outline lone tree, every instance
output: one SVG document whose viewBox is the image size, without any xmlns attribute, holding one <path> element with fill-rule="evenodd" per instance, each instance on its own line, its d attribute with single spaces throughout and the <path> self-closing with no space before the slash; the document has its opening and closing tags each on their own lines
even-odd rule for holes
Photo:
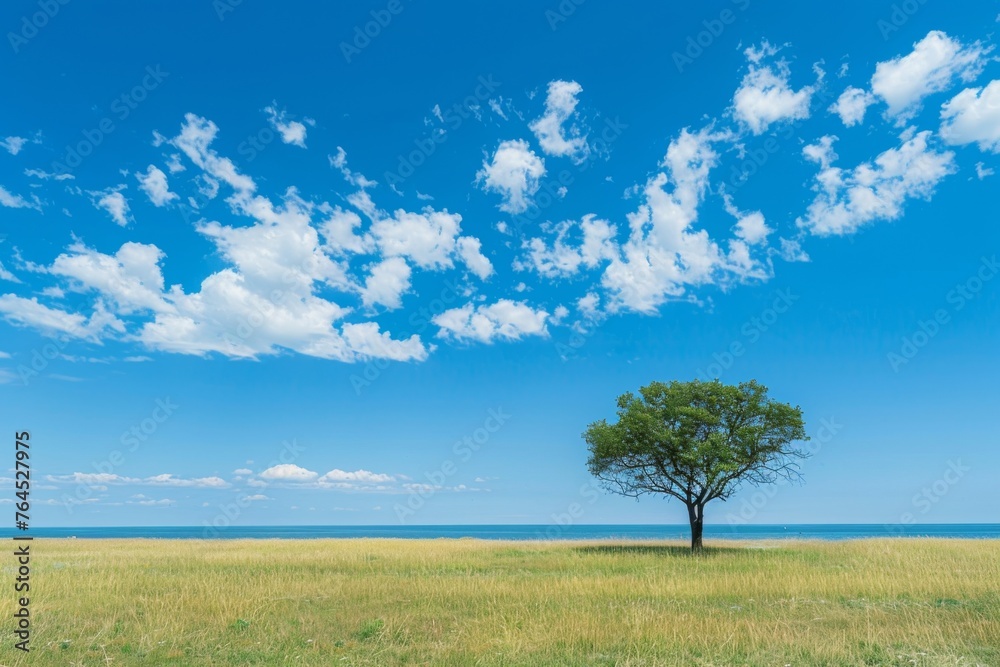
<svg viewBox="0 0 1000 667">
<path fill-rule="evenodd" d="M 611 491 L 631 498 L 646 494 L 663 494 L 677 498 L 686 504 L 690 523 L 692 552 L 701 550 L 705 504 L 715 499 L 727 500 L 744 481 L 756 485 L 772 483 L 781 478 L 792 480 L 799 477 L 798 460 L 809 456 L 792 443 L 806 440 L 801 409 L 772 400 L 767 395 L 767 388 L 753 380 L 733 386 L 714 381 L 654 383 L 639 389 L 639 397 L 627 392 L 618 398 L 618 421 L 612 425 L 603 420 L 592 423 L 584 434 L 590 453 L 588 468 Z"/>
</svg>

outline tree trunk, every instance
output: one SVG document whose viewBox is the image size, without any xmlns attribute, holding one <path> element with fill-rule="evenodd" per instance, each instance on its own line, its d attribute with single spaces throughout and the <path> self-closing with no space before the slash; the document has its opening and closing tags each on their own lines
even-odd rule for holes
<svg viewBox="0 0 1000 667">
<path fill-rule="evenodd" d="M 692 553 L 701 552 L 703 547 L 702 541 L 703 529 L 703 506 L 696 504 L 690 504 L 688 508 L 691 531 L 691 547 Z"/>
</svg>

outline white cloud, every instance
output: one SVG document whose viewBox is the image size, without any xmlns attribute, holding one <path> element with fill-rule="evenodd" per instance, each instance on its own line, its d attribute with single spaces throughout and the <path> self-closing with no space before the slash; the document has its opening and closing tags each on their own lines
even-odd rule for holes
<svg viewBox="0 0 1000 667">
<path fill-rule="evenodd" d="M 550 315 L 543 310 L 535 310 L 523 302 L 516 302 L 506 299 L 501 299 L 491 305 L 479 305 L 467 304 L 462 307 L 448 310 L 434 317 L 433 321 L 440 329 L 438 337 L 460 340 L 474 340 L 489 343 L 496 339 L 516 340 L 533 335 L 548 336 L 546 321 Z"/>
<path fill-rule="evenodd" d="M 215 178 L 225 183 L 238 192 L 249 194 L 256 190 L 256 185 L 251 178 L 241 174 L 230 159 L 221 157 L 209 147 L 219 131 L 216 123 L 188 112 L 178 136 L 170 140 L 171 144 L 182 151 L 194 164 Z"/>
<path fill-rule="evenodd" d="M 46 172 L 40 169 L 25 169 L 23 173 L 27 176 L 37 178 L 41 180 L 47 180 L 52 179 L 57 181 L 70 180 L 76 179 L 74 175 L 67 173 L 58 173 L 60 174 Z"/>
<path fill-rule="evenodd" d="M 501 106 L 499 101 L 495 99 L 488 100 L 488 104 L 493 112 L 504 120 L 508 120 L 508 118 Z"/>
<path fill-rule="evenodd" d="M 920 41 L 913 45 L 913 49 L 909 54 L 878 63 L 871 81 L 872 92 L 887 103 L 889 116 L 897 118 L 901 125 L 919 111 L 921 100 L 928 95 L 946 90 L 952 85 L 956 76 L 967 83 L 978 76 L 985 64 L 988 51 L 978 42 L 967 47 L 940 31 L 931 31 Z"/>
<path fill-rule="evenodd" d="M 225 488 L 229 486 L 228 482 L 217 476 L 189 479 L 178 478 L 170 474 L 163 474 L 145 478 L 142 483 L 157 486 L 188 487 L 211 488 Z"/>
<path fill-rule="evenodd" d="M 759 50 L 751 47 L 744 51 L 751 64 L 733 98 L 733 109 L 735 117 L 747 125 L 753 134 L 758 135 L 762 133 L 773 123 L 783 121 L 805 119 L 809 117 L 809 102 L 816 87 L 806 86 L 796 91 L 791 88 L 789 82 L 790 72 L 787 64 L 783 61 L 772 65 L 759 65 L 764 58 L 772 55 L 777 51 L 766 42 Z"/>
<path fill-rule="evenodd" d="M 12 294 L 0 295 L 0 313 L 10 322 L 21 325 L 34 327 L 50 333 L 61 333 L 73 337 L 98 342 L 107 330 L 121 333 L 125 331 L 125 324 L 109 313 L 101 302 L 96 303 L 93 314 L 88 318 L 81 314 L 71 313 L 39 303 L 37 298 L 26 299 Z"/>
<path fill-rule="evenodd" d="M 67 279 L 70 291 L 98 293 L 88 315 L 68 312 L 10 294 L 0 299 L 0 312 L 11 322 L 97 341 L 104 335 L 120 334 L 156 350 L 201 355 L 216 352 L 230 357 L 249 358 L 291 350 L 306 355 L 351 362 L 374 357 L 403 361 L 426 359 L 428 351 L 417 334 L 398 341 L 373 322 L 341 322 L 353 310 L 318 295 L 320 290 L 337 290 L 355 299 L 365 290 L 348 273 L 348 264 L 340 255 L 380 249 L 385 257 L 405 257 L 426 268 L 448 268 L 459 255 L 476 266 L 475 241 L 457 242 L 460 216 L 425 208 L 422 213 L 396 212 L 369 235 L 353 236 L 354 225 L 361 219 L 340 209 L 341 230 L 337 228 L 337 208 L 305 201 L 290 187 L 279 206 L 256 194 L 253 180 L 239 172 L 228 158 L 220 157 L 210 146 L 218 130 L 213 122 L 188 114 L 178 136 L 169 140 L 204 171 L 196 177 L 217 180 L 235 189 L 226 200 L 234 214 L 250 217 L 254 223 L 226 225 L 203 219 L 196 224 L 196 230 L 213 243 L 228 266 L 205 278 L 197 291 L 188 293 L 179 285 L 165 286 L 159 264 L 164 254 L 155 246 L 127 242 L 112 256 L 75 243 L 49 266 L 34 269 Z M 127 215 L 127 203 L 113 204 L 118 189 L 92 193 L 97 204 L 106 197 L 119 221 Z M 136 330 L 128 333 L 116 315 L 153 315 L 151 320 L 134 322 Z M 323 241 L 312 219 L 316 210 L 331 217 L 319 226 L 327 236 Z M 368 210 L 374 215 L 382 215 L 373 205 Z M 366 184 L 359 174 L 352 182 Z"/>
<path fill-rule="evenodd" d="M 363 303 L 367 306 L 379 304 L 391 309 L 396 309 L 402 306 L 401 296 L 410 289 L 411 270 L 404 259 L 400 257 L 390 257 L 372 267 L 361 294 Z"/>
<path fill-rule="evenodd" d="M 376 183 L 366 178 L 361 174 L 350 170 L 347 165 L 346 152 L 342 147 L 338 146 L 336 155 L 328 156 L 328 160 L 331 166 L 341 171 L 346 181 L 362 189 L 375 186 Z"/>
<path fill-rule="evenodd" d="M 875 97 L 867 91 L 856 87 L 848 87 L 840 96 L 836 102 L 829 108 L 830 111 L 838 114 L 845 126 L 850 127 L 863 122 L 867 108 L 876 102 Z"/>
<path fill-rule="evenodd" d="M 711 282 L 714 272 L 724 262 L 718 245 L 712 241 L 706 230 L 694 230 L 699 208 L 709 187 L 709 173 L 717 165 L 718 155 L 712 147 L 713 143 L 730 139 L 730 135 L 705 128 L 695 134 L 685 129 L 670 144 L 663 165 L 667 170 L 651 178 L 643 188 L 644 202 L 629 218 L 630 236 L 604 273 L 601 284 L 612 294 L 607 308 L 612 311 L 626 309 L 651 313 L 668 298 L 678 298 L 684 294 L 686 285 L 696 285 Z"/>
<path fill-rule="evenodd" d="M 171 201 L 180 198 L 177 194 L 170 191 L 168 185 L 166 174 L 154 165 L 151 164 L 145 173 L 137 173 L 136 176 L 140 184 L 140 188 L 146 193 L 152 203 L 157 207 L 163 207 Z"/>
<path fill-rule="evenodd" d="M 342 483 L 383 484 L 395 481 L 395 477 L 386 474 L 376 473 L 363 469 L 355 471 L 346 471 L 338 469 L 332 469 L 317 480 L 321 483 Z"/>
<path fill-rule="evenodd" d="M 750 245 L 755 245 L 765 242 L 768 236 L 773 230 L 767 226 L 764 216 L 760 211 L 746 212 L 740 211 L 734 204 L 731 196 L 724 195 L 724 209 L 737 220 L 734 230 L 735 236 Z"/>
<path fill-rule="evenodd" d="M 847 172 L 826 162 L 817 176 L 814 188 L 818 194 L 808 208 L 806 215 L 797 220 L 797 224 L 817 235 L 842 235 L 852 233 L 865 224 L 877 220 L 893 220 L 901 216 L 906 199 L 918 198 L 929 199 L 939 181 L 955 171 L 953 152 L 938 152 L 927 145 L 931 132 L 924 131 L 904 140 L 900 147 L 887 150 L 875 158 L 874 163 L 865 163 Z"/>
<path fill-rule="evenodd" d="M 534 237 L 525 243 L 526 255 L 515 263 L 515 269 L 530 269 L 545 277 L 572 276 L 582 270 L 604 267 L 600 282 L 608 294 L 602 305 L 609 311 L 627 310 L 653 312 L 668 299 L 683 297 L 688 287 L 728 280 L 766 279 L 771 274 L 766 240 L 771 231 L 760 211 L 740 212 L 727 195 L 722 196 L 727 209 L 737 220 L 725 254 L 705 229 L 695 229 L 699 208 L 710 191 L 710 173 L 719 160 L 713 143 L 731 144 L 735 136 L 729 132 L 716 132 L 710 126 L 695 133 L 685 129 L 671 142 L 661 166 L 663 170 L 635 189 L 642 194 L 643 201 L 635 211 L 628 215 L 627 240 L 619 243 L 617 227 L 594 215 L 587 215 L 578 223 L 542 224 L 542 231 L 554 237 L 549 241 Z M 603 301 L 593 290 L 576 303 L 586 317 L 594 320 Z M 767 57 L 771 50 L 750 54 L 751 59 Z"/>
<path fill-rule="evenodd" d="M 316 230 L 309 224 L 311 207 L 289 192 L 284 209 L 275 209 L 263 197 L 241 204 L 259 220 L 251 227 L 228 227 L 215 223 L 205 223 L 197 229 L 215 241 L 223 255 L 235 266 L 207 277 L 196 294 L 170 294 L 177 313 L 158 313 L 154 322 L 145 324 L 139 338 L 154 348 L 194 354 L 216 351 L 230 356 L 247 357 L 275 353 L 281 346 L 303 354 L 346 361 L 373 356 L 395 360 L 426 359 L 427 351 L 416 334 L 405 340 L 394 340 L 374 323 L 336 325 L 350 310 L 314 294 L 315 282 L 351 292 L 357 289 L 344 273 L 344 268 L 323 253 Z"/>
<path fill-rule="evenodd" d="M 279 464 L 266 470 L 259 475 L 260 478 L 269 482 L 303 488 L 326 489 L 335 489 L 347 491 L 375 491 L 400 492 L 400 488 L 394 484 L 398 481 L 395 476 L 362 469 L 354 471 L 334 469 L 322 475 L 293 464 Z M 254 485 L 250 479 L 247 483 L 252 486 L 266 486 L 265 481 Z"/>
<path fill-rule="evenodd" d="M 164 254 L 155 246 L 129 242 L 124 244 L 114 256 L 103 254 L 77 243 L 55 259 L 48 272 L 75 281 L 74 288 L 80 290 L 94 289 L 117 303 L 119 312 L 127 314 L 140 310 L 163 311 L 171 308 L 162 296 L 164 280 L 158 263 Z"/>
<path fill-rule="evenodd" d="M 111 473 L 87 473 L 75 472 L 68 475 L 50 475 L 45 478 L 49 481 L 59 483 L 72 483 L 90 486 L 101 485 L 137 485 L 183 487 L 212 488 L 226 488 L 230 485 L 219 477 L 215 476 L 196 478 L 180 478 L 168 473 L 142 478 L 129 477 Z"/>
<path fill-rule="evenodd" d="M 0 205 L 10 208 L 29 208 L 41 211 L 41 204 L 36 197 L 32 197 L 33 201 L 28 201 L 22 196 L 13 194 L 0 185 Z"/>
<path fill-rule="evenodd" d="M 456 249 L 456 238 L 460 230 L 461 215 L 425 207 L 420 213 L 398 209 L 389 217 L 382 217 L 381 212 L 375 211 L 371 234 L 381 252 L 388 257 L 399 256 L 408 258 L 418 266 L 425 269 L 438 269 L 449 268 L 453 265 L 452 256 Z"/>
<path fill-rule="evenodd" d="M 839 157 L 833 149 L 833 144 L 838 138 L 832 135 L 824 135 L 814 144 L 809 144 L 803 147 L 803 154 L 807 159 L 820 165 L 824 171 Z"/>
<path fill-rule="evenodd" d="M 970 88 L 964 90 L 943 105 L 941 113 L 942 123 L 940 134 L 945 142 L 951 144 L 962 144 L 977 143 L 981 150 L 1000 154 L 1000 80 L 993 80 L 983 88 Z"/>
<path fill-rule="evenodd" d="M 525 140 L 509 140 L 501 143 L 494 154 L 490 163 L 484 161 L 482 169 L 477 173 L 477 182 L 481 183 L 484 190 L 498 192 L 503 196 L 503 202 L 499 208 L 503 211 L 514 214 L 522 213 L 531 205 L 533 195 L 539 190 L 541 177 L 545 174 L 544 162 L 529 147 Z"/>
<path fill-rule="evenodd" d="M 263 494 L 254 494 L 250 495 L 244 496 L 244 500 L 249 501 L 265 501 L 273 499 Z"/>
<path fill-rule="evenodd" d="M 293 464 L 278 464 L 267 469 L 260 473 L 259 477 L 266 480 L 277 481 L 312 481 L 319 477 L 318 473 L 309 470 Z"/>
<path fill-rule="evenodd" d="M 767 39 L 762 41 L 759 47 L 752 45 L 743 51 L 748 61 L 754 64 L 759 64 L 765 58 L 772 57 L 778 53 L 779 48 L 771 44 Z"/>
<path fill-rule="evenodd" d="M 482 254 L 481 249 L 481 243 L 479 239 L 472 237 L 464 236 L 458 238 L 456 249 L 458 254 L 469 270 L 483 280 L 487 279 L 493 272 L 493 266 L 489 259 Z"/>
<path fill-rule="evenodd" d="M 178 173 L 186 170 L 186 167 L 182 164 L 181 159 L 179 154 L 174 153 L 169 156 L 167 163 L 168 171 L 172 174 Z"/>
<path fill-rule="evenodd" d="M 142 506 L 170 506 L 176 503 L 171 499 L 162 499 L 158 500 L 150 499 L 144 499 L 142 500 L 132 500 L 126 501 L 126 504 L 134 504 Z"/>
<path fill-rule="evenodd" d="M 601 261 L 612 259 L 618 251 L 614 241 L 618 230 L 609 222 L 598 218 L 592 214 L 588 214 L 580 222 L 566 221 L 554 226 L 556 237 L 550 248 L 541 238 L 533 238 L 523 244 L 528 251 L 527 259 L 516 263 L 516 268 L 532 268 L 542 276 L 552 277 L 573 275 L 583 268 L 596 268 Z"/>
<path fill-rule="evenodd" d="M 130 213 L 128 202 L 120 190 L 125 188 L 124 184 L 117 187 L 101 191 L 87 191 L 91 196 L 93 205 L 98 208 L 106 211 L 115 223 L 123 227 L 128 225 L 132 219 Z"/>
<path fill-rule="evenodd" d="M 252 470 L 245 468 L 240 468 L 233 471 L 233 474 L 243 476 L 254 474 Z"/>
<path fill-rule="evenodd" d="M 17 155 L 28 141 L 26 138 L 14 136 L 9 136 L 4 139 L 0 139 L 0 148 L 2 148 L 12 155 Z"/>
<path fill-rule="evenodd" d="M 264 110 L 268 117 L 269 122 L 279 134 L 283 143 L 295 145 L 303 148 L 307 148 L 305 142 L 307 131 L 306 125 L 301 122 L 292 120 L 288 121 L 286 111 L 278 109 L 276 101 L 270 106 L 266 107 Z M 310 125 L 315 125 L 315 122 L 309 118 L 305 118 L 304 121 Z"/>
<path fill-rule="evenodd" d="M 975 166 L 978 180 L 982 180 L 990 176 L 994 175 L 995 171 L 991 168 L 987 168 L 983 162 L 978 162 Z"/>
<path fill-rule="evenodd" d="M 564 129 L 563 124 L 572 117 L 578 104 L 577 96 L 582 92 L 582 87 L 575 81 L 554 80 L 548 84 L 544 114 L 529 125 L 543 151 L 547 154 L 555 156 L 570 156 L 576 162 L 582 162 L 587 156 L 589 149 L 586 135 L 581 133 L 580 129 L 574 125 Z"/>
<path fill-rule="evenodd" d="M 359 215 L 353 211 L 343 209 L 338 206 L 329 211 L 327 219 L 319 225 L 320 231 L 325 240 L 325 246 L 331 253 L 338 254 L 350 253 L 355 254 L 370 251 L 372 244 L 371 240 L 355 233 L 356 229 L 361 227 L 362 221 Z"/>
</svg>

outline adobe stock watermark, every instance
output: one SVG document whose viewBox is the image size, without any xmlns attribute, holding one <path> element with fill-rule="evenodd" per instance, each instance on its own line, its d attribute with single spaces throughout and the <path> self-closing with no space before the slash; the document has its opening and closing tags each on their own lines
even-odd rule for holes
<svg viewBox="0 0 1000 667">
<path fill-rule="evenodd" d="M 556 342 L 555 347 L 556 351 L 562 361 L 565 362 L 576 357 L 579 350 L 583 348 L 587 341 L 591 339 L 598 329 L 599 322 L 591 320 L 585 323 L 581 322 L 574 324 L 571 328 L 571 333 L 565 342 Z"/>
<path fill-rule="evenodd" d="M 737 21 L 738 12 L 728 7 L 721 10 L 717 16 L 702 21 L 703 30 L 687 37 L 684 51 L 674 51 L 671 57 L 679 74 L 683 74 L 686 67 L 690 66 L 698 59 L 721 37 L 728 27 Z M 744 12 L 751 5 L 751 0 L 730 0 L 739 12 Z"/>
<path fill-rule="evenodd" d="M 977 271 L 965 281 L 956 285 L 945 295 L 945 301 L 951 308 L 937 308 L 930 318 L 919 320 L 913 332 L 903 338 L 898 349 L 887 353 L 887 361 L 892 371 L 898 373 L 900 369 L 914 359 L 920 351 L 928 345 L 944 326 L 951 322 L 953 314 L 961 311 L 982 292 L 984 286 L 992 280 L 1000 270 L 1000 266 L 995 255 L 990 258 L 982 257 Z"/>
<path fill-rule="evenodd" d="M 215 12 L 218 19 L 221 22 L 225 20 L 227 14 L 232 13 L 236 8 L 242 4 L 243 0 L 213 0 L 212 7 Z"/>
<path fill-rule="evenodd" d="M 351 41 L 341 41 L 339 47 L 346 63 L 350 64 L 364 50 L 369 47 L 374 40 L 379 37 L 382 33 L 405 8 L 401 0 L 389 0 L 383 9 L 370 10 L 371 20 L 355 26 Z"/>
<path fill-rule="evenodd" d="M 385 171 L 383 177 L 389 188 L 396 189 L 409 178 L 437 151 L 438 147 L 446 142 L 450 136 L 449 132 L 454 132 L 464 124 L 475 113 L 475 109 L 485 103 L 502 84 L 491 74 L 477 77 L 477 84 L 472 93 L 459 102 L 441 111 L 441 119 L 448 128 L 438 128 L 426 135 L 413 141 L 415 148 L 407 153 L 397 155 L 397 165 L 394 171 Z"/>
<path fill-rule="evenodd" d="M 713 362 L 703 369 L 699 368 L 696 376 L 705 381 L 710 381 L 721 377 L 724 372 L 732 368 L 736 361 L 746 353 L 750 346 L 754 345 L 766 332 L 770 330 L 783 314 L 787 313 L 799 298 L 786 288 L 777 291 L 771 305 L 742 324 L 740 328 L 740 337 L 736 338 L 723 350 L 713 353 L 712 357 Z"/>
<path fill-rule="evenodd" d="M 149 415 L 138 422 L 122 433 L 119 439 L 121 449 L 112 450 L 104 460 L 91 462 L 94 473 L 88 473 L 85 477 L 86 481 L 79 482 L 71 495 L 65 492 L 59 501 L 71 515 L 74 506 L 89 502 L 95 492 L 103 489 L 105 481 L 124 465 L 129 454 L 133 454 L 156 434 L 159 429 L 169 420 L 180 407 L 168 397 L 155 399 L 153 408 Z"/>
<path fill-rule="evenodd" d="M 614 143 L 629 126 L 617 116 L 614 120 L 606 119 L 599 136 L 591 146 L 591 150 L 586 159 L 577 164 L 573 170 L 567 168 L 560 171 L 559 174 L 542 182 L 529 208 L 524 212 L 512 217 L 515 236 L 523 236 L 524 230 L 528 225 L 535 225 L 544 211 L 561 198 L 559 190 L 573 184 L 577 176 L 591 168 L 600 155 L 607 155 Z"/>
<path fill-rule="evenodd" d="M 945 498 L 952 488 L 956 485 L 973 469 L 965 464 L 959 459 L 947 461 L 947 467 L 938 479 L 925 486 L 911 498 L 911 504 L 913 511 L 908 510 L 903 512 L 896 523 L 885 525 L 885 530 L 894 535 L 901 535 L 905 533 L 906 526 L 916 524 L 918 516 L 927 515 L 939 503 Z"/>
<path fill-rule="evenodd" d="M 893 33 L 897 32 L 926 4 L 928 0 L 904 0 L 901 2 L 893 3 L 890 8 L 890 12 L 887 17 L 878 19 L 876 25 L 884 41 L 887 41 Z"/>
<path fill-rule="evenodd" d="M 37 3 L 38 11 L 22 16 L 17 32 L 9 31 L 7 37 L 13 51 L 16 54 L 33 39 L 39 34 L 60 11 L 63 6 L 69 4 L 70 0 L 41 0 Z"/>
<path fill-rule="evenodd" d="M 551 30 L 555 31 L 573 15 L 580 6 L 584 4 L 587 0 L 561 0 L 555 8 L 550 8 L 545 11 L 544 16 Z"/>
<path fill-rule="evenodd" d="M 435 469 L 424 473 L 425 482 L 411 484 L 409 496 L 404 503 L 396 503 L 393 508 L 399 523 L 403 524 L 425 506 L 428 500 L 445 488 L 445 483 L 458 472 L 461 463 L 466 463 L 489 442 L 493 435 L 510 421 L 511 415 L 504 412 L 502 407 L 487 410 L 487 416 L 482 425 L 453 444 L 452 453 L 457 460 L 450 458 L 445 460 Z"/>
<path fill-rule="evenodd" d="M 239 518 L 255 501 L 254 495 L 243 490 L 239 490 L 230 501 L 217 504 L 218 513 L 210 520 L 203 520 L 202 539 L 213 539 L 219 537 L 222 531 L 232 526 Z M 281 443 L 282 447 L 277 457 L 265 466 L 265 470 L 281 464 L 291 464 L 301 457 L 306 448 L 298 444 L 296 439 L 286 440 Z"/>
<path fill-rule="evenodd" d="M 551 514 L 551 523 L 542 531 L 536 531 L 535 538 L 541 540 L 557 540 L 562 538 L 567 528 L 580 522 L 586 513 L 586 507 L 595 504 L 600 497 L 600 488 L 596 481 L 591 481 L 580 486 L 578 493 L 581 499 L 586 500 L 585 505 L 580 501 L 574 501 L 568 504 L 564 511 Z"/>
<path fill-rule="evenodd" d="M 726 517 L 727 523 L 734 528 L 742 525 L 746 525 L 755 519 L 760 511 L 785 487 L 792 483 L 787 479 L 780 476 L 775 483 L 761 487 L 747 498 L 743 499 L 738 512 L 729 512 Z M 816 455 L 844 429 L 844 425 L 837 422 L 834 417 L 820 419 L 819 427 L 811 438 L 803 444 L 802 451 L 811 456 Z"/>
<path fill-rule="evenodd" d="M 49 365 L 53 361 L 62 357 L 62 352 L 69 344 L 72 339 L 67 334 L 62 334 L 50 342 L 32 350 L 29 364 L 19 364 L 17 368 L 18 375 L 23 385 L 28 387 L 32 378 L 39 376 Z"/>
<path fill-rule="evenodd" d="M 170 74 L 162 70 L 161 65 L 146 66 L 140 82 L 114 99 L 110 105 L 110 115 L 106 115 L 94 127 L 81 130 L 82 138 L 74 143 L 66 145 L 62 156 L 51 164 L 52 171 L 58 174 L 68 173 L 82 164 L 83 160 L 93 153 L 118 127 L 117 123 L 124 122 Z"/>
</svg>

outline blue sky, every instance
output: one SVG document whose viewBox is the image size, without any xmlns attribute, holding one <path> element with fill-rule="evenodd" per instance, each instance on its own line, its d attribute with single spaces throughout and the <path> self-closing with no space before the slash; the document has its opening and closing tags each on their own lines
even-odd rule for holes
<svg viewBox="0 0 1000 667">
<path fill-rule="evenodd" d="M 746 491 L 706 511 L 710 523 L 899 522 L 995 522 L 998 298 L 996 178 L 1000 148 L 1000 69 L 995 48 L 1000 2 L 962 10 L 921 2 L 813 5 L 745 0 L 626 11 L 606 3 L 471 4 L 459 10 L 403 0 L 330 7 L 221 0 L 174 7 L 119 3 L 112 12 L 75 3 L 15 2 L 2 8 L 4 81 L 10 100 L 0 122 L 0 418 L 7 429 L 32 431 L 35 525 L 120 525 L 552 523 L 682 523 L 684 508 L 651 496 L 637 502 L 594 492 L 580 435 L 589 422 L 613 415 L 614 397 L 656 379 L 757 379 L 804 411 L 815 454 L 804 466 L 805 485 Z"/>
</svg>

